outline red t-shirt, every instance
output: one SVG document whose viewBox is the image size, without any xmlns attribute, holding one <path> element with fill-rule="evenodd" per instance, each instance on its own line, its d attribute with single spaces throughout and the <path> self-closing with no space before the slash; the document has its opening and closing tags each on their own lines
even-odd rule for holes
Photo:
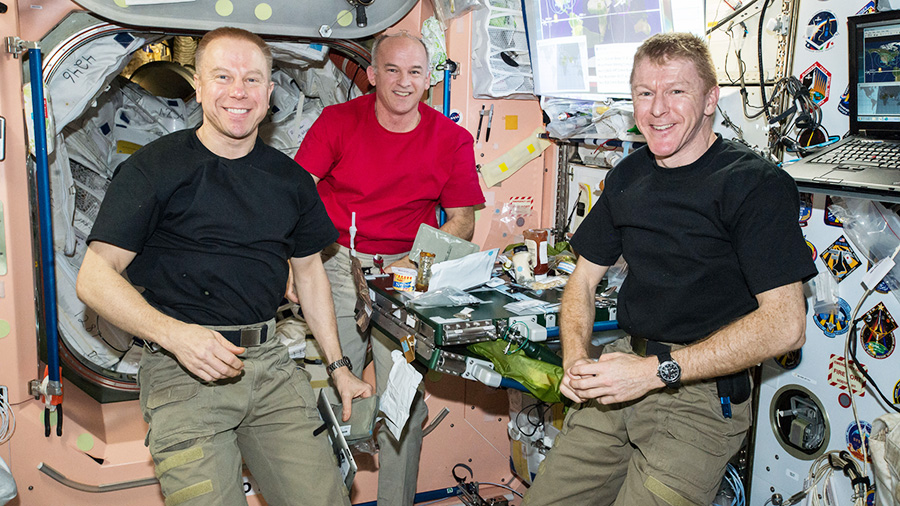
<svg viewBox="0 0 900 506">
<path fill-rule="evenodd" d="M 474 165 L 474 139 L 470 133 L 424 103 L 418 104 L 421 120 L 414 130 L 404 133 L 390 132 L 380 125 L 375 116 L 375 94 L 369 94 L 345 103 L 326 107 L 305 137 L 295 157 L 296 161 L 311 174 L 319 178 L 318 189 L 329 216 L 340 233 L 338 243 L 350 247 L 351 212 L 356 212 L 356 248 L 361 252 L 371 254 L 395 254 L 409 251 L 421 222 L 437 227 L 435 208 L 439 204 L 445 208 L 474 206 L 485 202 Z"/>
</svg>

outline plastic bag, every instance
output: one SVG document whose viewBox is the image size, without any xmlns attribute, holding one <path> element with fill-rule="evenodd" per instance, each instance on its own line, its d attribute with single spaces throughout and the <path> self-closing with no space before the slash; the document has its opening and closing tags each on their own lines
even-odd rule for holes
<svg viewBox="0 0 900 506">
<path fill-rule="evenodd" d="M 523 351 L 519 350 L 509 355 L 505 354 L 507 343 L 503 341 L 488 341 L 469 345 L 468 349 L 489 359 L 494 365 L 495 370 L 503 376 L 517 381 L 527 388 L 532 395 L 545 402 L 569 402 L 560 393 L 559 388 L 563 375 L 563 369 L 558 366 L 527 357 Z"/>
<path fill-rule="evenodd" d="M 405 304 L 408 306 L 414 306 L 418 308 L 435 307 L 464 306 L 486 302 L 455 287 L 447 286 L 431 291 L 422 294 L 408 300 Z"/>
<path fill-rule="evenodd" d="M 877 202 L 864 199 L 835 197 L 833 203 L 828 209 L 843 223 L 844 233 L 862 252 L 871 262 L 876 263 L 881 260 L 896 255 L 900 245 L 900 218 L 893 212 L 886 209 Z M 898 258 L 894 257 L 895 265 L 882 280 L 900 302 L 900 268 L 896 264 Z"/>
<path fill-rule="evenodd" d="M 484 1 L 480 0 L 432 0 L 436 17 L 441 23 L 446 30 L 449 26 L 449 22 L 453 19 L 462 16 L 471 10 L 484 8 Z"/>
</svg>

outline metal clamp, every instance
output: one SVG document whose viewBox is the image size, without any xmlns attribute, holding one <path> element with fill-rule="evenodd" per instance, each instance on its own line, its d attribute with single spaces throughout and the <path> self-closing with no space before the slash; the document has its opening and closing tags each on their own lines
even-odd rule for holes
<svg viewBox="0 0 900 506">
<path fill-rule="evenodd" d="M 6 39 L 6 49 L 7 53 L 12 54 L 14 58 L 18 58 L 20 54 L 31 49 L 40 49 L 40 43 L 36 41 L 26 41 L 17 36 L 8 36 Z"/>
</svg>

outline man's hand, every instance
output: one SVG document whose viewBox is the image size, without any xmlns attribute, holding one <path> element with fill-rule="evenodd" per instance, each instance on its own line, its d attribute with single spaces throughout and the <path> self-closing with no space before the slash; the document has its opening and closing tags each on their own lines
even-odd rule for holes
<svg viewBox="0 0 900 506">
<path fill-rule="evenodd" d="M 284 298 L 295 304 L 299 304 L 299 297 L 296 291 L 293 276 L 293 268 L 290 261 L 288 261 L 289 270 L 289 274 L 287 280 L 287 284 L 285 293 Z"/>
<path fill-rule="evenodd" d="M 560 388 L 562 394 L 578 403 L 591 399 L 596 399 L 602 404 L 619 403 L 639 398 L 652 390 L 666 386 L 657 376 L 658 360 L 655 356 L 645 357 L 616 352 L 602 355 L 596 362 L 586 359 L 580 359 L 566 369 Z"/>
<path fill-rule="evenodd" d="M 384 269 L 386 273 L 393 273 L 393 268 L 398 267 L 407 268 L 415 270 L 418 268 L 410 259 L 408 255 L 407 255 L 394 262 L 388 266 Z"/>
<path fill-rule="evenodd" d="M 358 378 L 346 367 L 341 367 L 332 372 L 332 379 L 341 397 L 342 407 L 342 421 L 346 422 L 350 419 L 352 407 L 352 400 L 356 398 L 368 398 L 374 394 L 374 387 Z"/>
<path fill-rule="evenodd" d="M 241 374 L 243 367 L 243 362 L 236 356 L 245 352 L 245 348 L 236 346 L 227 340 L 219 333 L 198 325 L 185 325 L 182 331 L 159 344 L 174 354 L 177 360 L 190 372 L 204 381 L 214 381 L 237 376 Z"/>
</svg>

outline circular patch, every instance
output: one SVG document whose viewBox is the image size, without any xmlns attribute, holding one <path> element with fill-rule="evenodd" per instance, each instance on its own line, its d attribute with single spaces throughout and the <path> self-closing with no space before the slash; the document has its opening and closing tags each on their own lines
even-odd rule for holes
<svg viewBox="0 0 900 506">
<path fill-rule="evenodd" d="M 848 393 L 843 392 L 839 394 L 838 399 L 839 405 L 844 408 L 849 408 L 851 405 L 851 399 Z"/>
<path fill-rule="evenodd" d="M 269 4 L 265 3 L 261 3 L 256 6 L 254 13 L 256 18 L 262 21 L 266 21 L 272 16 L 273 12 L 272 8 Z"/>
<path fill-rule="evenodd" d="M 796 368 L 800 364 L 802 356 L 802 348 L 797 350 L 791 351 L 783 355 L 774 358 L 775 362 L 781 367 L 786 370 L 790 370 Z"/>
<path fill-rule="evenodd" d="M 868 490 L 866 494 L 866 506 L 875 506 L 875 488 L 873 487 Z"/>
<path fill-rule="evenodd" d="M 347 27 L 352 23 L 353 17 L 353 13 L 348 10 L 341 10 L 338 14 L 336 20 L 337 24 L 342 27 Z"/>
<path fill-rule="evenodd" d="M 868 439 L 872 429 L 871 424 L 865 421 L 860 420 L 859 424 L 864 432 L 864 440 L 860 437 L 859 428 L 855 422 L 852 422 L 847 428 L 845 432 L 845 439 L 848 451 L 856 458 L 861 461 L 863 460 L 863 444 L 866 444 L 865 448 L 868 456 L 869 454 Z M 870 462 L 871 458 L 867 461 Z"/>
<path fill-rule="evenodd" d="M 823 332 L 827 337 L 832 338 L 845 333 L 849 331 L 849 316 L 851 312 L 849 304 L 843 298 L 838 298 L 838 308 L 836 314 L 826 313 L 817 313 L 814 318 L 815 323 Z"/>
<path fill-rule="evenodd" d="M 895 341 L 893 331 L 886 334 L 879 334 L 874 332 L 867 326 L 863 326 L 860 336 L 860 340 L 863 347 L 867 354 L 872 357 L 878 359 L 884 359 L 891 355 L 895 347 Z"/>
<path fill-rule="evenodd" d="M 900 380 L 898 380 L 898 381 L 895 385 L 893 391 L 893 403 L 896 404 L 900 404 Z"/>
<path fill-rule="evenodd" d="M 76 447 L 83 452 L 87 452 L 93 449 L 94 445 L 94 438 L 91 434 L 87 433 L 81 433 L 76 439 Z"/>
<path fill-rule="evenodd" d="M 849 84 L 844 92 L 840 97 L 839 102 L 837 106 L 837 110 L 842 114 L 849 117 Z"/>
<path fill-rule="evenodd" d="M 461 112 L 455 109 L 450 111 L 450 113 L 449 118 L 456 123 L 459 123 L 461 120 Z"/>
<path fill-rule="evenodd" d="M 818 256 L 817 250 L 813 244 L 808 240 L 806 240 L 806 243 L 811 252 L 812 260 L 815 261 Z"/>
<path fill-rule="evenodd" d="M 806 40 L 805 45 L 808 50 L 815 51 L 824 51 L 832 48 L 834 44 L 834 39 L 838 33 L 839 25 L 835 16 L 832 12 L 825 10 L 815 13 L 806 26 Z"/>
<path fill-rule="evenodd" d="M 233 13 L 234 9 L 233 3 L 229 0 L 218 0 L 215 5 L 215 10 L 218 15 L 225 17 L 229 16 Z"/>
</svg>

